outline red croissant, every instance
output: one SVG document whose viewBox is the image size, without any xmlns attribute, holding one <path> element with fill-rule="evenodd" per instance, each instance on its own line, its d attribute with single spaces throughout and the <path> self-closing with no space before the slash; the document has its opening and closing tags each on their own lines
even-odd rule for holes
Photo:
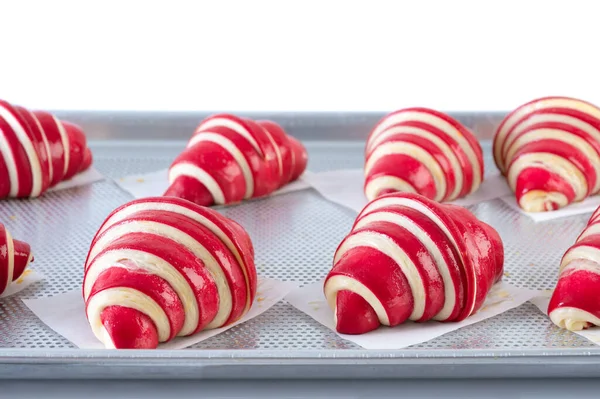
<svg viewBox="0 0 600 399">
<path fill-rule="evenodd" d="M 8 230 L 0 222 L 0 295 L 7 289 L 10 283 L 18 279 L 23 273 L 29 263 L 33 261 L 33 258 L 29 244 L 18 240 L 14 240 Z"/>
<path fill-rule="evenodd" d="M 600 192 L 600 108 L 581 100 L 564 97 L 547 97 L 532 101 L 521 106 L 507 116 L 496 131 L 493 146 L 494 157 L 496 165 L 506 178 L 521 208 L 529 212 L 539 212 L 556 210 Z"/>
<path fill-rule="evenodd" d="M 86 138 L 79 126 L 67 122 L 61 121 L 49 113 L 41 111 L 30 111 L 22 107 L 12 105 L 5 101 L 0 100 L 0 198 L 17 197 L 37 197 L 41 195 L 49 188 L 89 168 L 92 162 L 92 155 L 87 145 Z"/>
<path fill-rule="evenodd" d="M 196 130 L 186 149 L 176 158 L 169 170 L 170 186 L 164 195 L 184 198 L 202 206 L 229 204 L 252 198 L 266 196 L 286 184 L 300 177 L 307 165 L 307 153 L 302 144 L 292 137 L 287 135 L 279 125 L 270 121 L 255 121 L 230 115 L 223 114 L 213 116 L 202 121 Z"/>
<path fill-rule="evenodd" d="M 479 310 L 491 286 L 503 277 L 504 252 L 502 242 L 495 229 L 480 221 L 465 208 L 447 204 L 439 204 L 420 195 L 411 193 L 393 193 L 381 196 L 367 205 L 358 216 L 350 234 L 342 241 L 335 254 L 333 267 L 325 280 L 324 291 L 329 305 L 334 311 L 337 332 L 348 334 L 361 334 L 376 329 L 381 325 L 395 326 L 409 320 L 420 322 L 435 320 L 447 322 L 461 321 Z"/>
<path fill-rule="evenodd" d="M 366 197 L 371 200 L 389 192 L 406 192 L 417 193 L 435 201 L 444 202 L 463 197 L 477 190 L 483 180 L 484 168 L 482 149 L 477 139 L 468 129 L 446 114 L 425 108 L 407 108 L 389 114 L 380 121 L 371 132 L 366 144 L 365 179 L 364 189 Z"/>
<path fill-rule="evenodd" d="M 156 348 L 159 343 L 169 341 L 178 336 L 188 336 L 203 330 L 222 327 L 238 320 L 248 311 L 254 299 L 257 285 L 253 246 L 248 235 L 240 225 L 216 212 L 182 199 L 170 197 L 156 197 L 132 201 L 113 211 L 108 217 L 92 241 L 86 262 L 83 289 L 87 318 L 96 337 L 108 348 Z"/>
<path fill-rule="evenodd" d="M 548 309 L 548 313 L 551 319 L 557 326 L 573 331 L 585 329 L 594 325 L 600 326 L 600 302 L 597 297 L 600 290 L 600 208 L 598 208 L 588 222 L 586 227 L 577 239 L 574 245 L 569 248 L 564 255 L 561 262 L 558 282 L 550 301 Z"/>
</svg>

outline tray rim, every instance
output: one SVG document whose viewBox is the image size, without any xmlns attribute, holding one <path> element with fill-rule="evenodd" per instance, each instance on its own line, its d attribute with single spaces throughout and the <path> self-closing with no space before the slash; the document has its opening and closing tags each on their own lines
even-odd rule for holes
<svg viewBox="0 0 600 399">
<path fill-rule="evenodd" d="M 35 350 L 12 349 L 0 351 L 0 379 L 160 379 L 164 380 L 185 379 L 229 379 L 251 379 L 255 380 L 280 379 L 418 379 L 441 378 L 445 379 L 476 378 L 600 378 L 600 350 L 567 349 L 547 351 L 539 350 L 519 350 L 501 351 L 465 350 L 459 353 L 443 350 L 421 350 L 377 352 L 369 351 L 369 357 L 365 357 L 365 351 L 349 350 L 303 351 L 304 356 L 279 354 L 274 351 L 241 350 L 237 351 L 211 351 L 195 350 L 173 351 L 158 350 L 152 351 L 80 350 L 76 349 L 55 351 L 42 349 Z"/>
<path fill-rule="evenodd" d="M 230 113 L 258 120 L 269 119 L 277 122 L 290 134 L 301 140 L 317 140 L 352 141 L 365 140 L 372 128 L 387 112 L 360 112 L 308 111 L 290 112 L 217 110 L 213 111 L 110 111 L 57 110 L 49 112 L 54 113 L 58 118 L 80 124 L 89 140 L 108 140 L 121 139 L 138 141 L 149 140 L 188 140 L 200 121 L 209 116 L 220 113 Z M 448 115 L 456 119 L 473 132 L 480 139 L 492 139 L 496 128 L 510 111 L 491 110 L 489 111 L 445 111 Z"/>
<path fill-rule="evenodd" d="M 75 348 L 57 349 L 29 348 L 0 348 L 0 363 L 6 361 L 25 362 L 51 358 L 59 360 L 79 359 L 83 361 L 105 359 L 124 360 L 164 360 L 168 359 L 183 360 L 187 359 L 224 360 L 241 359 L 263 361 L 283 361 L 291 359 L 319 362 L 328 360 L 335 361 L 352 359 L 354 361 L 367 363 L 403 359 L 403 360 L 448 359 L 453 360 L 515 358 L 550 358 L 558 356 L 563 356 L 576 358 L 591 357 L 600 359 L 600 347 L 596 348 L 524 349 L 461 349 L 457 350 L 441 349 L 404 349 L 382 350 L 356 349 L 322 349 L 308 350 L 270 349 L 266 350 L 240 349 L 215 350 L 195 349 L 170 350 L 166 349 L 144 350 L 86 349 Z"/>
</svg>

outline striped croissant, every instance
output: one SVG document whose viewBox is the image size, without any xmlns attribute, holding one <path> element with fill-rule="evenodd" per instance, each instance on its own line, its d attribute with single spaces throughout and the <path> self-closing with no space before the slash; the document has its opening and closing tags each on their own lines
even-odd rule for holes
<svg viewBox="0 0 600 399">
<path fill-rule="evenodd" d="M 529 212 L 553 211 L 596 194 L 600 191 L 600 108 L 581 100 L 563 97 L 547 97 L 532 101 L 519 107 L 505 118 L 496 131 L 493 146 L 495 163 L 507 180 L 511 188 L 515 193 L 517 202 L 522 209 Z"/>
<path fill-rule="evenodd" d="M 229 204 L 252 198 L 263 197 L 300 177 L 307 165 L 307 152 L 300 142 L 285 133 L 279 125 L 270 121 L 255 121 L 230 115 L 223 114 L 213 116 L 201 122 L 185 149 L 175 160 L 169 170 L 169 178 L 170 186 L 164 195 L 183 198 L 203 206 Z"/>
<path fill-rule="evenodd" d="M 548 309 L 548 313 L 553 323 L 560 327 L 573 331 L 578 331 L 595 325 L 600 327 L 600 302 L 597 297 L 600 290 L 600 208 L 598 208 L 591 217 L 586 227 L 577 239 L 574 245 L 569 248 L 564 255 L 561 262 L 558 282 L 550 301 Z"/>
<path fill-rule="evenodd" d="M 18 240 L 14 240 L 8 230 L 0 222 L 0 295 L 5 291 L 12 282 L 17 280 L 22 275 L 29 263 L 33 261 L 33 258 L 29 244 Z"/>
<path fill-rule="evenodd" d="M 159 343 L 167 342 L 178 336 L 188 336 L 206 329 L 219 328 L 239 320 L 249 309 L 254 299 L 257 285 L 253 246 L 248 235 L 240 225 L 216 212 L 179 198 L 156 197 L 136 200 L 123 205 L 110 214 L 92 241 L 86 262 L 83 289 L 87 318 L 96 337 L 108 348 L 156 348 Z"/>
<path fill-rule="evenodd" d="M 502 241 L 494 229 L 479 220 L 465 208 L 449 204 L 439 204 L 420 195 L 411 193 L 394 193 L 381 196 L 368 204 L 358 216 L 350 234 L 342 241 L 335 254 L 333 267 L 325 280 L 324 291 L 329 305 L 334 312 L 337 332 L 348 334 L 362 334 L 384 325 L 393 327 L 409 320 L 419 322 L 434 320 L 445 322 L 461 321 L 479 310 L 493 284 L 499 281 L 503 274 L 504 251 Z"/>
<path fill-rule="evenodd" d="M 40 196 L 48 189 L 62 181 L 70 179 L 75 175 L 89 168 L 92 162 L 92 155 L 87 145 L 86 138 L 80 127 L 71 123 L 59 120 L 51 114 L 41 111 L 31 111 L 19 106 L 12 105 L 5 101 L 0 100 L 0 198 L 32 198 Z"/>
<path fill-rule="evenodd" d="M 457 121 L 445 114 L 427 108 L 407 108 L 389 114 L 380 121 L 371 132 L 366 143 L 365 178 L 364 192 L 368 200 L 372 200 L 381 195 L 393 192 L 404 192 L 417 193 L 435 201 L 442 202 L 451 201 L 474 192 L 479 188 L 484 176 L 484 166 L 482 150 L 475 136 Z"/>
</svg>

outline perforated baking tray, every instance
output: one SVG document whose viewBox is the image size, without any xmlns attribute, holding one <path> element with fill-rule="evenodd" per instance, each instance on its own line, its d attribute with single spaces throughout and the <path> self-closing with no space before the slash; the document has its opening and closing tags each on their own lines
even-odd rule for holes
<svg viewBox="0 0 600 399">
<path fill-rule="evenodd" d="M 263 315 L 186 350 L 174 351 L 98 351 L 80 350 L 41 323 L 22 303 L 20 299 L 46 297 L 80 288 L 83 262 L 92 236 L 110 211 L 132 198 L 109 180 L 86 187 L 52 193 L 36 200 L 0 202 L 0 219 L 16 237 L 25 237 L 35 250 L 36 261 L 33 267 L 47 277 L 17 295 L 0 301 L 0 378 L 334 378 L 505 377 L 600 377 L 600 348 L 581 337 L 557 328 L 530 303 L 498 316 L 404 350 L 388 351 L 367 351 L 341 338 L 283 301 Z M 256 248 L 256 263 L 259 275 L 306 284 L 321 280 L 330 268 L 332 253 L 351 225 L 355 216 L 352 212 L 325 200 L 311 189 L 219 210 L 243 225 L 250 233 Z M 503 238 L 506 252 L 505 280 L 516 286 L 538 289 L 551 289 L 556 281 L 559 259 L 585 225 L 588 215 L 537 224 L 511 210 L 498 200 L 470 207 L 476 215 L 496 228 Z M 183 141 L 120 141 L 111 139 L 92 142 L 96 166 L 108 179 L 166 168 L 184 145 Z M 345 141 L 333 133 L 317 141 L 305 141 L 310 155 L 309 169 L 313 171 L 361 167 L 363 146 L 362 141 Z M 488 171 L 494 171 L 489 142 L 483 141 Z M 111 132 L 109 119 L 103 132 Z"/>
</svg>

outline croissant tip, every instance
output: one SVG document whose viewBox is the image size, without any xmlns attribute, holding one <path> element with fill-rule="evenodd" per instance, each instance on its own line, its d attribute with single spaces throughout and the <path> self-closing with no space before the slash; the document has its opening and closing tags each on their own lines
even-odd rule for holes
<svg viewBox="0 0 600 399">
<path fill-rule="evenodd" d="M 111 306 L 104 309 L 101 316 L 103 328 L 102 330 L 103 336 L 98 337 L 106 348 L 115 349 L 157 349 L 159 341 L 158 338 L 158 333 L 154 324 L 148 316 L 134 309 L 120 306 Z"/>
<path fill-rule="evenodd" d="M 558 210 L 567 204 L 561 204 L 555 196 L 550 193 L 539 190 L 531 190 L 521 194 L 517 193 L 516 197 L 519 205 L 523 211 L 531 213 L 550 212 Z"/>
<path fill-rule="evenodd" d="M 363 334 L 374 330 L 380 327 L 380 323 L 376 313 L 369 303 L 361 296 L 350 291 L 342 290 L 337 295 L 335 313 L 335 319 L 336 329 L 340 334 L 356 335 Z"/>
<path fill-rule="evenodd" d="M 172 182 L 163 195 L 165 197 L 173 197 L 183 199 L 204 207 L 208 207 L 214 205 L 214 200 L 210 192 L 203 184 L 198 181 L 187 176 L 179 176 Z"/>
</svg>

